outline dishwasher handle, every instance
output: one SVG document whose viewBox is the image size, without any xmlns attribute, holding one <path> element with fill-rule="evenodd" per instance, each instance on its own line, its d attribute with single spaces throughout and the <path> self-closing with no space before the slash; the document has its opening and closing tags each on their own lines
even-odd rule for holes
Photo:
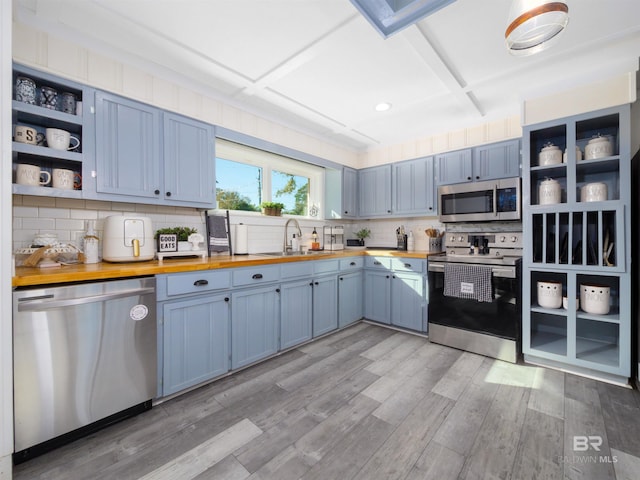
<svg viewBox="0 0 640 480">
<path fill-rule="evenodd" d="M 42 311 L 69 306 L 73 306 L 101 302 L 140 295 L 155 294 L 155 288 L 141 288 L 97 295 L 74 298 L 55 300 L 53 295 L 48 295 L 29 298 L 29 297 L 18 299 L 18 312 L 35 311 Z"/>
</svg>

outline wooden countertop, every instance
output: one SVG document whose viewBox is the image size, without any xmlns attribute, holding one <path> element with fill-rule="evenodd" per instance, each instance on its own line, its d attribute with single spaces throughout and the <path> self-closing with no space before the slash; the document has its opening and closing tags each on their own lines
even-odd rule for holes
<svg viewBox="0 0 640 480">
<path fill-rule="evenodd" d="M 12 280 L 12 287 L 31 286 L 97 280 L 104 280 L 130 277 L 213 269 L 284 263 L 302 261 L 308 261 L 357 256 L 389 256 L 405 258 L 425 258 L 429 256 L 429 252 L 421 251 L 376 250 L 345 250 L 328 253 L 284 256 L 269 256 L 257 254 L 232 256 L 228 255 L 218 255 L 206 258 L 181 258 L 125 263 L 116 263 L 102 262 L 95 264 L 64 265 L 59 267 L 40 268 L 24 267 L 16 267 L 16 272 Z"/>
</svg>

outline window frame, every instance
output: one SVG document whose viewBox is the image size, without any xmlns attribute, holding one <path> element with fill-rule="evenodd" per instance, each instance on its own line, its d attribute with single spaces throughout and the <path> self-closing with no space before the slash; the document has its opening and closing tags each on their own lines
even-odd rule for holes
<svg viewBox="0 0 640 480">
<path fill-rule="evenodd" d="M 321 218 L 322 206 L 324 199 L 325 167 L 309 163 L 301 160 L 265 150 L 252 146 L 221 138 L 216 138 L 215 161 L 219 158 L 226 160 L 254 166 L 262 169 L 262 201 L 278 201 L 272 198 L 272 174 L 273 170 L 288 174 L 309 178 L 309 195 L 306 215 L 284 214 L 298 218 Z M 241 210 L 230 210 L 233 212 L 250 215 L 261 215 L 260 212 Z M 314 217 L 308 214 L 313 205 L 317 207 L 318 215 Z M 217 188 L 216 191 L 216 210 L 221 210 L 217 203 Z"/>
</svg>

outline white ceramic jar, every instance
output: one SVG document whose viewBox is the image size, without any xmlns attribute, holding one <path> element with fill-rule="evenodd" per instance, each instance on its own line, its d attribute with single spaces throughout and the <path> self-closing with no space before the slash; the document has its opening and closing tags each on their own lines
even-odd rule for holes
<svg viewBox="0 0 640 480">
<path fill-rule="evenodd" d="M 537 281 L 537 299 L 540 306 L 544 308 L 556 309 L 561 307 L 563 299 L 562 290 L 562 284 L 559 282 Z"/>
<path fill-rule="evenodd" d="M 540 183 L 539 190 L 539 204 L 542 205 L 556 204 L 561 202 L 561 189 L 560 185 L 558 181 L 548 178 Z"/>
<path fill-rule="evenodd" d="M 588 160 L 601 158 L 613 155 L 613 147 L 611 141 L 606 136 L 597 135 L 592 138 L 588 143 L 585 148 L 585 159 Z"/>
<path fill-rule="evenodd" d="M 551 143 L 547 143 L 541 150 L 539 154 L 538 162 L 539 166 L 545 166 L 558 164 L 562 163 L 562 152 L 559 147 L 556 146 Z"/>
<path fill-rule="evenodd" d="M 581 202 L 591 202 L 606 201 L 608 198 L 608 191 L 607 184 L 602 182 L 595 182 L 584 185 L 581 189 Z"/>
<path fill-rule="evenodd" d="M 581 307 L 585 312 L 593 314 L 608 314 L 610 309 L 610 287 L 603 285 L 590 285 L 580 284 L 580 303 Z"/>
<path fill-rule="evenodd" d="M 582 152 L 578 146 L 577 145 L 575 149 L 576 155 L 576 161 L 581 161 L 582 159 Z M 567 161 L 567 150 L 566 148 L 563 154 L 563 163 L 566 163 Z"/>
</svg>

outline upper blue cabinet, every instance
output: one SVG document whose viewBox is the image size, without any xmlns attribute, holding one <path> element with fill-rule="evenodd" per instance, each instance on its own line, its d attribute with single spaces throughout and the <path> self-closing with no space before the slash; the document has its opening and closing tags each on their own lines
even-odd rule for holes
<svg viewBox="0 0 640 480">
<path fill-rule="evenodd" d="M 211 208 L 215 206 L 214 135 L 213 126 L 154 108 L 148 105 L 103 92 L 96 92 L 96 192 L 99 199 L 206 208 Z"/>
<path fill-rule="evenodd" d="M 520 140 L 516 139 L 472 148 L 436 155 L 436 184 L 441 185 L 479 181 L 520 176 L 521 157 L 520 152 Z"/>
<path fill-rule="evenodd" d="M 391 164 L 376 167 L 372 167 L 359 170 L 358 175 L 358 209 L 360 217 L 372 217 L 387 216 L 392 213 L 391 188 Z"/>
<path fill-rule="evenodd" d="M 434 186 L 433 169 L 433 156 L 416 159 L 393 164 L 392 187 L 393 206 L 392 210 L 395 215 L 435 215 L 437 208 Z"/>
</svg>

